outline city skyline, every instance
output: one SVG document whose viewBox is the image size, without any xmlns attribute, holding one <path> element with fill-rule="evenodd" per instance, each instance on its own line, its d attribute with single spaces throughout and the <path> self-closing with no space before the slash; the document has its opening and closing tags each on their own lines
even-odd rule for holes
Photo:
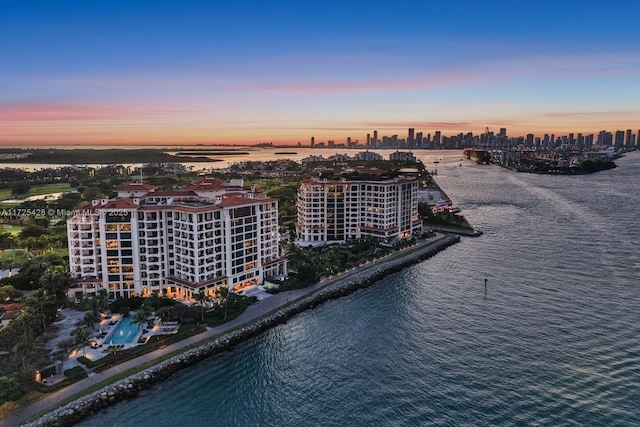
<svg viewBox="0 0 640 427">
<path fill-rule="evenodd" d="M 27 0 L 0 4 L 0 40 L 3 46 L 3 65 L 0 69 L 0 146 L 42 145 L 251 144 L 264 143 L 309 145 L 309 139 L 364 142 L 365 135 L 376 129 L 380 134 L 406 137 L 408 127 L 425 134 L 440 131 L 445 135 L 507 128 L 512 136 L 628 131 L 636 134 L 640 126 L 640 64 L 635 17 L 640 6 L 616 1 L 601 5 L 572 2 L 523 4 L 459 1 L 454 4 L 394 3 L 392 10 L 384 3 L 328 2 L 320 6 L 281 2 L 236 4 L 183 2 L 51 2 Z"/>
</svg>

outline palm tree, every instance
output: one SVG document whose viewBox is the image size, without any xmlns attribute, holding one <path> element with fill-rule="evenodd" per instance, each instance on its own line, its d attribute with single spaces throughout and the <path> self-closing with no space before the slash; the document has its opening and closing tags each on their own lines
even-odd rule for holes
<svg viewBox="0 0 640 427">
<path fill-rule="evenodd" d="M 20 355 L 23 371 L 27 370 L 31 354 L 34 349 L 36 337 L 38 335 L 42 320 L 41 321 L 42 316 L 35 311 L 33 307 L 26 306 L 21 309 L 15 319 L 11 322 L 10 327 L 15 328 L 18 335 L 16 336 L 17 340 L 13 348 L 13 351 Z"/>
<path fill-rule="evenodd" d="M 76 328 L 72 333 L 74 337 L 74 341 L 75 349 L 79 349 L 82 348 L 83 356 L 85 356 L 85 349 L 86 345 L 89 345 L 93 334 L 87 329 L 83 328 Z"/>
<path fill-rule="evenodd" d="M 145 302 L 145 305 L 149 305 L 154 310 L 158 308 L 159 304 L 159 298 L 157 294 L 158 293 L 152 292 L 149 296 Z"/>
<path fill-rule="evenodd" d="M 47 296 L 46 291 L 42 289 L 38 289 L 26 297 L 24 301 L 25 305 L 36 312 L 37 312 L 42 322 L 42 331 L 46 330 L 47 320 L 45 310 L 50 303 L 49 297 Z"/>
<path fill-rule="evenodd" d="M 170 320 L 171 318 L 171 309 L 167 306 L 162 306 L 164 307 L 160 307 L 157 311 L 156 314 L 160 322 L 166 322 Z"/>
<path fill-rule="evenodd" d="M 64 366 L 65 362 L 68 358 L 68 354 L 66 350 L 62 350 L 55 352 L 53 355 L 56 360 L 60 362 L 60 372 L 64 372 Z"/>
<path fill-rule="evenodd" d="M 140 329 L 142 325 L 146 323 L 148 319 L 149 313 L 148 309 L 146 309 L 144 305 L 135 314 L 133 322 L 138 324 L 138 329 Z"/>
<path fill-rule="evenodd" d="M 31 236 L 23 240 L 23 244 L 27 251 L 27 252 L 31 252 L 35 255 L 42 255 L 47 247 L 47 243 L 46 238 L 41 236 L 37 237 Z"/>
<path fill-rule="evenodd" d="M 93 310 L 89 310 L 85 312 L 82 323 L 92 330 L 93 332 L 95 329 L 95 323 L 97 323 L 100 319 L 99 314 L 95 313 L 97 312 Z"/>
<path fill-rule="evenodd" d="M 221 286 L 216 289 L 216 295 L 222 303 L 223 300 L 225 309 L 223 321 L 226 321 L 227 317 L 228 309 L 228 302 L 230 294 L 230 291 L 228 286 Z"/>
<path fill-rule="evenodd" d="M 52 265 L 45 269 L 38 281 L 39 286 L 45 289 L 49 294 L 54 295 L 60 299 L 62 299 L 66 293 L 72 280 L 68 270 L 62 265 Z"/>
<path fill-rule="evenodd" d="M 201 289 L 198 293 L 193 296 L 195 300 L 195 301 L 199 303 L 201 307 L 201 319 L 203 323 L 204 321 L 204 304 L 209 301 L 210 301 L 210 296 L 202 290 Z"/>
<path fill-rule="evenodd" d="M 108 293 L 106 289 L 99 289 L 94 299 L 96 305 L 100 311 L 106 312 L 108 308 Z"/>
</svg>

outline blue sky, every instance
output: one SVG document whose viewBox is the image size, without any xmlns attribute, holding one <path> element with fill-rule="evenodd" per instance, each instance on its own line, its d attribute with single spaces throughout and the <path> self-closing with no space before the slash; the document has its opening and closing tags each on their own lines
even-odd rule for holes
<svg viewBox="0 0 640 427">
<path fill-rule="evenodd" d="M 638 25 L 640 6 L 630 2 L 509 2 L 505 1 L 409 2 L 264 2 L 114 1 L 20 1 L 0 1 L 0 144 L 103 144 L 308 142 L 309 138 L 344 140 L 348 137 L 361 140 L 372 130 L 404 137 L 408 126 L 427 133 L 439 130 L 446 134 L 506 126 L 510 135 L 575 132 L 640 128 L 640 49 Z"/>
</svg>

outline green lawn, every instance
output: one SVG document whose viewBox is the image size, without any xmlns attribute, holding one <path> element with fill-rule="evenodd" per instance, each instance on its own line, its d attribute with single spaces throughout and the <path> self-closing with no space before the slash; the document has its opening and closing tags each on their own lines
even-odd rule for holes
<svg viewBox="0 0 640 427">
<path fill-rule="evenodd" d="M 22 226 L 18 225 L 8 224 L 0 224 L 0 228 L 2 232 L 6 232 L 11 234 L 15 236 L 19 234 L 22 229 Z"/>
<path fill-rule="evenodd" d="M 40 196 L 49 194 L 60 193 L 66 193 L 71 191 L 71 186 L 67 183 L 58 183 L 56 184 L 46 184 L 33 186 L 30 190 L 28 194 L 22 197 L 17 197 L 11 194 L 11 188 L 0 189 L 0 205 L 9 206 L 15 206 L 17 203 L 3 203 L 7 200 L 18 199 L 34 196 Z"/>
</svg>

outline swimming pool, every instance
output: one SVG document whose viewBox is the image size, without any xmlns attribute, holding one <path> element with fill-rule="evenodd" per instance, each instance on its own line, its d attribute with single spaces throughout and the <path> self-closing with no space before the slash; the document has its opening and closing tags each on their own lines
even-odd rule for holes
<svg viewBox="0 0 640 427">
<path fill-rule="evenodd" d="M 104 343 L 109 345 L 114 344 L 127 344 L 133 342 L 139 330 L 137 323 L 134 323 L 134 319 L 130 317 L 124 317 L 120 322 L 108 338 L 105 339 Z"/>
</svg>

